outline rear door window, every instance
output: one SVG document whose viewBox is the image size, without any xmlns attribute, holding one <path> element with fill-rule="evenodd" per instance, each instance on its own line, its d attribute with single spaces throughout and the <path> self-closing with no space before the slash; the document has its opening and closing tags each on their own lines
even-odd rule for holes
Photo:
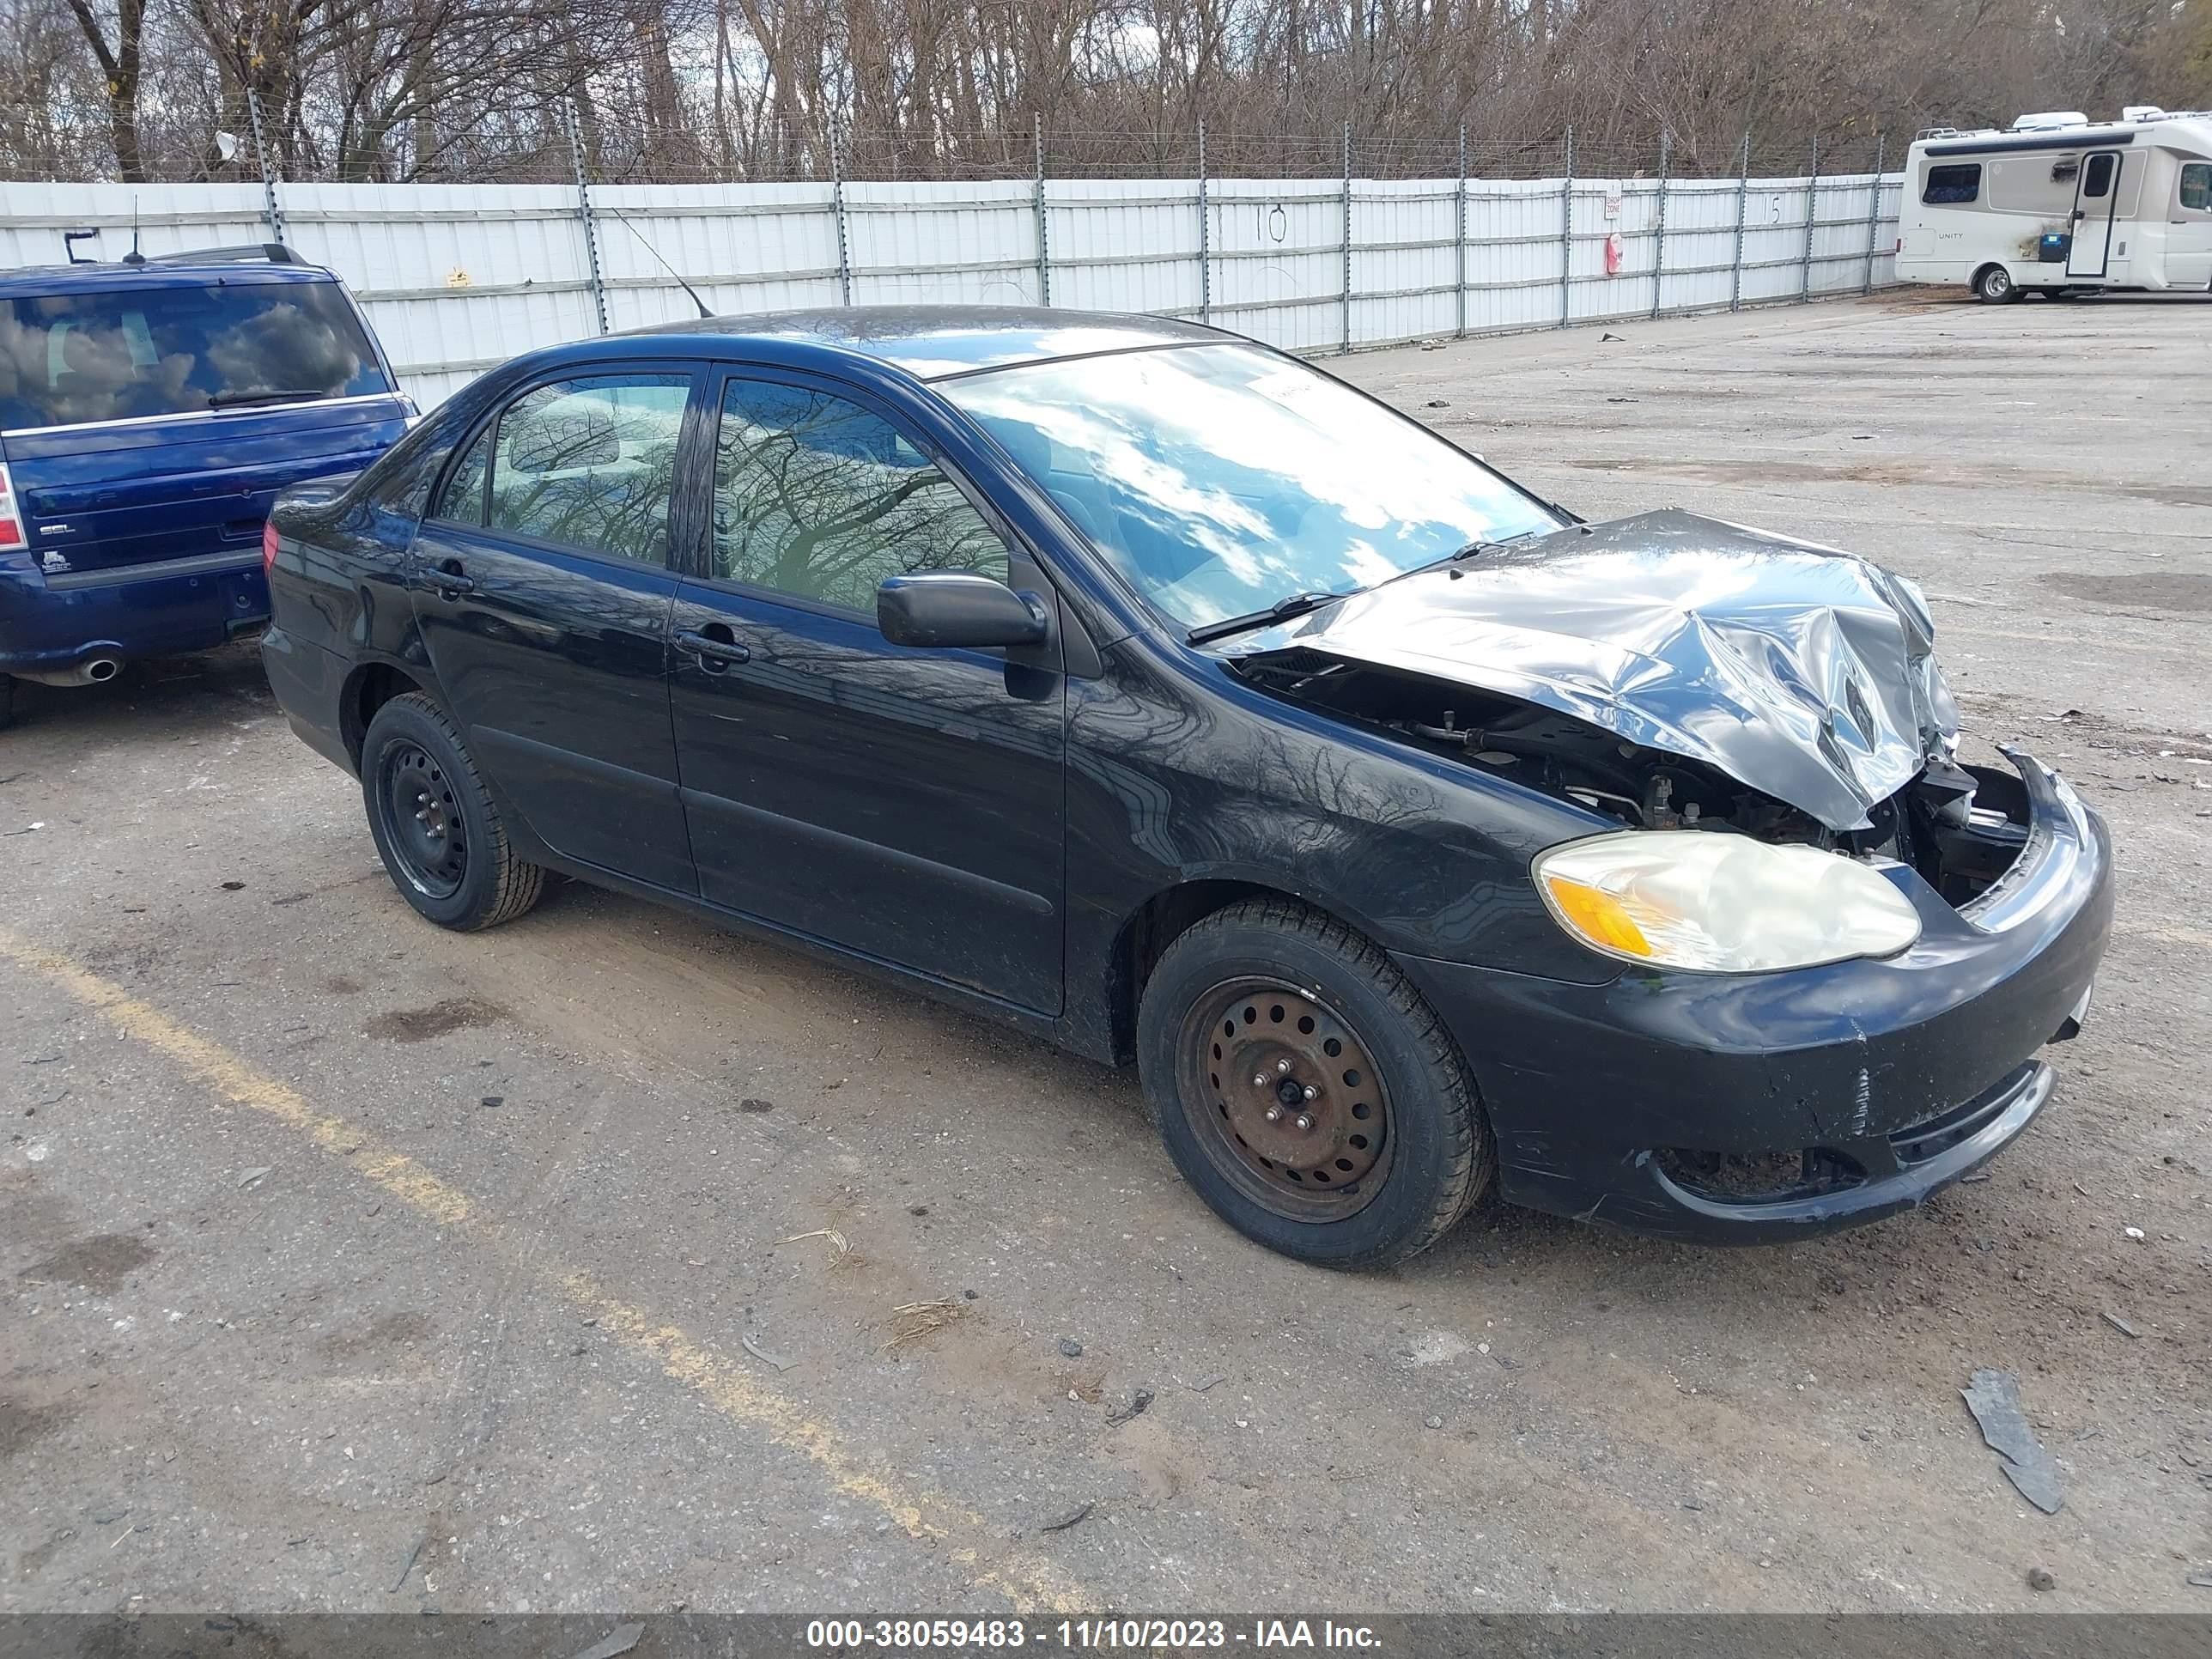
<svg viewBox="0 0 2212 1659">
<path fill-rule="evenodd" d="M 685 374 L 634 373 L 574 379 L 538 386 L 522 394 L 501 414 L 493 449 L 486 526 L 491 530 L 655 565 L 668 562 L 670 511 L 678 445 L 693 380 Z M 474 453 L 457 469 L 456 479 L 465 479 Z M 454 511 L 466 517 L 465 503 L 454 502 Z"/>
<path fill-rule="evenodd" d="M 131 287 L 0 301 L 0 429 L 14 430 L 386 392 L 392 390 L 352 306 L 337 284 L 330 281 L 232 282 L 207 287 Z"/>
<path fill-rule="evenodd" d="M 449 475 L 429 517 L 481 526 L 484 523 L 486 486 L 490 469 L 495 428 L 488 426 L 476 439 Z"/>
</svg>

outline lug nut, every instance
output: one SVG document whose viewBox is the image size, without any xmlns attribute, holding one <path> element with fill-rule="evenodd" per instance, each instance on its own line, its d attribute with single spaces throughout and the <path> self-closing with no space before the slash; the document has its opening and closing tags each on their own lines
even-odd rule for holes
<svg viewBox="0 0 2212 1659">
<path fill-rule="evenodd" d="M 1302 1113 L 1295 1120 L 1296 1127 L 1302 1131 L 1309 1131 L 1313 1127 L 1314 1119 L 1309 1115 Z"/>
<path fill-rule="evenodd" d="M 1279 1073 L 1287 1073 L 1291 1071 L 1292 1063 L 1289 1058 L 1282 1058 L 1278 1060 L 1276 1069 Z"/>
<path fill-rule="evenodd" d="M 1265 1114 L 1266 1121 L 1272 1123 L 1279 1121 L 1283 1115 L 1280 1106 L 1270 1106 Z"/>
<path fill-rule="evenodd" d="M 1265 1087 L 1267 1079 L 1263 1073 L 1254 1075 L 1253 1083 L 1254 1087 Z"/>
<path fill-rule="evenodd" d="M 1303 1097 L 1309 1102 L 1315 1100 L 1317 1097 L 1318 1092 L 1317 1088 L 1310 1085 L 1305 1086 L 1303 1091 Z"/>
</svg>

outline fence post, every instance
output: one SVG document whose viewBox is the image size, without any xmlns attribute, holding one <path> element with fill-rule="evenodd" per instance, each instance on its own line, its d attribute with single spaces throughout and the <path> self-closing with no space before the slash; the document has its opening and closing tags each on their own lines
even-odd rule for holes
<svg viewBox="0 0 2212 1659">
<path fill-rule="evenodd" d="M 1035 204 L 1037 252 L 1037 268 L 1041 305 L 1051 306 L 1050 276 L 1044 157 L 1041 111 L 1033 115 L 1035 149 Z"/>
<path fill-rule="evenodd" d="M 852 306 L 852 279 L 841 143 L 837 125 L 833 118 L 829 129 L 829 149 L 832 179 L 832 204 L 837 246 L 838 274 L 842 306 Z"/>
<path fill-rule="evenodd" d="M 1665 251 L 1666 216 L 1670 158 L 1670 131 L 1662 129 L 1660 143 L 1658 185 L 1656 214 L 1656 234 L 1651 317 L 1656 319 L 1662 314 Z"/>
<path fill-rule="evenodd" d="M 1468 207 L 1467 129 L 1462 124 L 1458 131 L 1458 168 L 1455 197 L 1455 292 L 1456 337 L 1465 338 L 1467 332 L 1468 289 L 1467 284 L 1467 229 Z"/>
<path fill-rule="evenodd" d="M 1817 130 L 1812 137 L 1811 166 L 1807 192 L 1807 222 L 1801 275 L 1801 302 L 1809 302 L 1811 289 L 1813 259 L 1816 231 L 1820 156 Z"/>
<path fill-rule="evenodd" d="M 283 243 L 286 241 L 286 232 L 276 190 L 276 175 L 264 137 L 259 101 L 257 93 L 249 86 L 246 91 L 247 109 L 257 160 L 264 191 L 264 215 L 275 242 Z"/>
<path fill-rule="evenodd" d="M 1342 129 L 1342 279 L 1340 353 L 1349 353 L 1352 344 L 1352 125 L 1347 119 Z"/>
<path fill-rule="evenodd" d="M 1884 188 L 1884 165 L 1886 158 L 1886 138 L 1879 134 L 1870 196 L 1863 294 L 1871 295 L 1880 216 L 1880 204 Z"/>
<path fill-rule="evenodd" d="M 1197 201 L 1199 222 L 1198 251 L 1200 296 L 1200 313 L 1201 323 L 1211 324 L 1210 207 L 1205 122 L 1201 114 L 1197 119 Z"/>
<path fill-rule="evenodd" d="M 587 172 L 574 104 L 564 98 L 561 108 L 571 149 L 578 204 L 587 258 L 587 268 L 599 334 L 605 335 L 611 331 L 605 280 L 594 218 L 588 193 Z"/>
<path fill-rule="evenodd" d="M 1572 125 L 1568 124 L 1565 137 L 1565 173 L 1562 190 L 1562 267 L 1560 286 L 1562 313 L 1559 326 L 1565 328 L 1570 325 L 1571 312 L 1572 213 L 1574 178 L 1574 133 Z"/>
<path fill-rule="evenodd" d="M 1747 131 L 1742 140 L 1732 276 L 1730 312 L 1741 310 L 1747 201 L 1748 167 L 1751 136 Z"/>
</svg>

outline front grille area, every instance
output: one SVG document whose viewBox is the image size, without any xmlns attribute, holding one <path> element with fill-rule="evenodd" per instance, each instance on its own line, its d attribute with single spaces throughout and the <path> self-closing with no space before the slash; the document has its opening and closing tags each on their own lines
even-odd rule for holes
<svg viewBox="0 0 2212 1659">
<path fill-rule="evenodd" d="M 1925 1163 L 1972 1137 L 2005 1110 L 2025 1073 L 2032 1068 L 2033 1061 L 2015 1070 L 1976 1097 L 1913 1125 L 1891 1133 L 1888 1138 L 1900 1166 L 1909 1167 Z"/>
<path fill-rule="evenodd" d="M 1723 1154 L 1694 1149 L 1658 1148 L 1655 1156 L 1660 1168 L 1674 1185 L 1712 1203 L 1747 1206 L 1796 1200 L 1849 1190 L 1864 1182 L 1865 1171 L 1848 1156 L 1829 1148 L 1808 1147 L 1801 1150 L 1763 1155 Z"/>
</svg>

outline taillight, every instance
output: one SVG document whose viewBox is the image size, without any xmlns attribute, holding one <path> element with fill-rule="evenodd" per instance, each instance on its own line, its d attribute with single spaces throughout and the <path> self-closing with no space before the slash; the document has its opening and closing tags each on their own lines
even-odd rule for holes
<svg viewBox="0 0 2212 1659">
<path fill-rule="evenodd" d="M 0 464 L 0 548 L 23 546 L 26 542 L 25 528 L 9 471 L 3 464 Z"/>
<path fill-rule="evenodd" d="M 261 537 L 262 560 L 265 574 L 272 572 L 279 550 L 279 534 L 272 520 L 265 520 Z"/>
</svg>

